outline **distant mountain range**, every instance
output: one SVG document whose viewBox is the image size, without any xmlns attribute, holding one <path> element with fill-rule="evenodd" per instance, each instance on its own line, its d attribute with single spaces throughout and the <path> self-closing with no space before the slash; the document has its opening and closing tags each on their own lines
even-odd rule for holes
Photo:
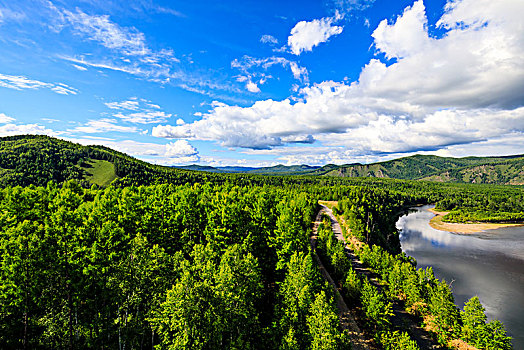
<svg viewBox="0 0 524 350">
<path fill-rule="evenodd" d="M 178 166 L 174 168 L 176 168 L 188 170 L 203 171 L 218 173 L 248 173 L 253 174 L 276 175 L 293 175 L 307 173 L 311 172 L 315 170 L 320 169 L 320 166 L 298 165 L 288 166 L 282 165 L 278 165 L 270 167 L 262 167 L 258 168 L 254 167 L 235 167 L 231 166 L 221 167 L 201 166 L 197 165 L 190 165 L 188 166 Z"/>
<path fill-rule="evenodd" d="M 308 175 L 338 176 L 347 177 L 374 177 L 445 182 L 503 184 L 524 185 L 524 155 L 519 155 L 499 157 L 469 157 L 461 158 L 441 157 L 429 155 L 415 155 L 388 161 L 370 164 L 327 165 L 308 173 Z"/>
<path fill-rule="evenodd" d="M 191 170 L 228 173 L 244 173 L 274 175 L 298 175 L 321 176 L 354 177 L 373 177 L 444 182 L 524 185 L 524 155 L 518 155 L 498 157 L 469 157 L 461 158 L 443 157 L 428 155 L 415 155 L 388 161 L 369 164 L 356 163 L 341 165 L 330 164 L 320 167 L 304 165 L 297 165 L 289 166 L 279 165 L 271 167 L 254 168 L 244 167 L 215 167 L 192 165 L 179 168 Z"/>
<path fill-rule="evenodd" d="M 149 183 L 159 179 L 181 184 L 188 179 L 203 181 L 211 176 L 220 176 L 224 174 L 242 173 L 254 175 L 364 177 L 370 177 L 463 183 L 480 183 L 506 185 L 524 185 L 524 155 L 519 155 L 500 157 L 472 157 L 458 158 L 423 155 L 416 155 L 383 162 L 368 164 L 351 164 L 339 165 L 329 164 L 321 167 L 305 165 L 296 165 L 290 166 L 280 165 L 259 168 L 247 167 L 217 167 L 194 165 L 179 167 L 167 167 L 150 164 L 103 146 L 84 146 L 46 136 L 25 135 L 0 138 L 0 186 L 15 185 L 44 185 L 51 180 L 59 183 L 72 179 L 88 184 L 105 186 L 114 180 L 125 178 L 131 184 Z"/>
</svg>

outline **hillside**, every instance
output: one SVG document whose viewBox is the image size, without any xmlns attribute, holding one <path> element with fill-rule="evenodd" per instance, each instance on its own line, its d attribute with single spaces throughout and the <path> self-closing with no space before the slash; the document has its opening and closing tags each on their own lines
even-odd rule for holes
<svg viewBox="0 0 524 350">
<path fill-rule="evenodd" d="M 320 167 L 301 165 L 289 166 L 281 165 L 260 168 L 236 167 L 215 167 L 192 165 L 179 168 L 218 173 L 237 173 L 275 175 L 299 175 L 345 177 L 368 177 L 443 182 L 466 183 L 479 183 L 509 185 L 524 185 L 524 156 L 520 155 L 500 157 L 467 157 L 463 158 L 441 157 L 429 155 L 416 155 L 388 161 L 369 164 L 356 163 L 341 165 L 330 164 Z"/>
<path fill-rule="evenodd" d="M 31 184 L 44 186 L 51 180 L 60 183 L 69 180 L 76 180 L 86 187 L 94 184 L 103 187 L 115 180 L 135 185 L 156 183 L 160 181 L 178 184 L 215 180 L 219 182 L 226 181 L 225 174 L 232 176 L 245 174 L 260 175 L 292 175 L 338 177 L 366 177 L 462 183 L 479 183 L 508 185 L 524 185 L 524 155 L 501 157 L 474 157 L 458 158 L 418 155 L 372 164 L 356 164 L 337 165 L 329 164 L 322 167 L 303 165 L 287 166 L 281 165 L 260 168 L 244 167 L 217 167 L 194 165 L 179 167 L 170 167 L 154 165 L 102 146 L 85 146 L 46 136 L 23 135 L 0 138 L 0 187 L 16 185 L 26 186 Z"/>
<path fill-rule="evenodd" d="M 367 177 L 390 178 L 412 180 L 422 180 L 444 182 L 471 183 L 506 184 L 519 185 L 524 184 L 524 156 L 492 157 L 475 157 L 457 158 L 422 155 L 416 155 L 389 161 L 370 164 L 328 165 L 307 174 L 312 175 L 349 177 Z"/>
<path fill-rule="evenodd" d="M 150 164 L 103 146 L 84 146 L 70 142 L 42 135 L 21 135 L 0 138 L 0 187 L 11 186 L 26 186 L 31 185 L 44 186 L 50 181 L 61 183 L 70 180 L 75 180 L 85 187 L 89 187 L 93 184 L 104 187 L 116 179 L 126 185 L 137 185 L 154 183 L 160 179 L 175 184 L 191 183 L 208 179 L 212 174 L 182 170 Z"/>
</svg>

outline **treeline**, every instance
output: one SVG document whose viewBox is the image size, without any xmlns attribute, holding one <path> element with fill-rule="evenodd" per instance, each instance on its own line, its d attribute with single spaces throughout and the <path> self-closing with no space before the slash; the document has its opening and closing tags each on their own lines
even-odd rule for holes
<svg viewBox="0 0 524 350">
<path fill-rule="evenodd" d="M 352 185 L 358 188 L 364 188 L 375 193 L 385 193 L 386 197 L 390 197 L 394 200 L 389 205 L 395 205 L 394 210 L 420 204 L 436 204 L 436 209 L 442 211 L 450 211 L 442 220 L 449 222 L 524 222 L 524 187 L 508 186 L 438 183 L 419 181 L 405 181 L 401 180 L 361 178 L 362 179 L 347 179 L 346 186 Z M 355 195 L 349 193 L 346 199 L 342 193 L 337 193 L 335 198 L 346 201 Z M 368 201 L 357 201 L 363 204 L 374 202 L 372 198 Z M 379 201 L 383 201 L 378 194 L 373 194 Z M 343 190 L 347 192 L 347 187 L 342 186 Z M 381 242 L 372 242 L 379 244 Z"/>
<path fill-rule="evenodd" d="M 363 263 L 380 276 L 383 292 L 379 291 L 365 279 L 360 279 L 351 268 L 347 269 L 346 263 L 334 263 L 340 259 L 333 260 L 334 270 L 347 271 L 343 277 L 339 271 L 338 276 L 342 282 L 349 298 L 356 299 L 358 295 L 365 317 L 376 327 L 380 342 L 385 346 L 382 338 L 389 339 L 391 330 L 390 323 L 391 307 L 387 300 L 396 300 L 402 303 L 408 312 L 421 318 L 426 329 L 434 334 L 435 339 L 444 346 L 450 346 L 455 342 L 462 340 L 482 349 L 511 349 L 511 339 L 507 335 L 502 323 L 496 320 L 487 323 L 484 309 L 476 296 L 467 302 L 463 312 L 455 306 L 452 292 L 448 284 L 435 278 L 432 269 L 416 269 L 416 262 L 402 253 L 392 255 L 392 247 L 385 240 L 375 239 L 379 245 L 370 242 L 369 237 L 387 237 L 386 232 L 393 232 L 392 236 L 397 236 L 396 230 L 389 221 L 378 222 L 374 230 L 369 230 L 368 217 L 392 216 L 392 208 L 398 208 L 403 202 L 398 197 L 385 195 L 382 191 L 367 190 L 365 195 L 360 195 L 350 192 L 345 200 L 340 201 L 334 212 L 339 215 L 344 222 L 346 239 L 352 243 L 352 248 Z M 338 257 L 340 248 L 332 249 L 329 242 L 326 249 L 333 258 Z M 367 203 L 378 203 L 372 207 Z M 370 232 L 364 236 L 362 232 Z"/>
<path fill-rule="evenodd" d="M 85 189 L 72 181 L 60 186 L 51 183 L 46 187 L 4 188 L 0 193 L 0 348 L 115 348 L 204 349 L 227 348 L 258 349 L 276 348 L 297 349 L 341 349 L 347 347 L 348 339 L 340 330 L 330 290 L 323 282 L 311 256 L 309 241 L 311 221 L 316 209 L 316 198 L 307 193 L 290 188 L 236 186 L 232 184 L 216 185 L 159 185 L 121 188 L 109 187 L 105 190 Z"/>
<path fill-rule="evenodd" d="M 100 160 L 110 161 L 114 165 L 116 178 L 114 185 L 119 187 L 149 185 L 164 183 L 178 185 L 210 182 L 216 184 L 228 182 L 241 186 L 260 186 L 267 185 L 283 187 L 308 187 L 316 194 L 321 194 L 323 199 L 343 199 L 348 187 L 354 186 L 386 191 L 392 195 L 400 196 L 406 204 L 423 204 L 436 203 L 437 209 L 450 212 L 443 220 L 454 222 L 480 221 L 491 222 L 519 222 L 524 220 L 524 187 L 442 183 L 373 178 L 344 178 L 313 176 L 265 176 L 249 174 L 222 174 L 183 170 L 150 164 L 102 146 L 84 146 L 45 136 L 25 135 L 0 138 L 0 187 L 33 185 L 44 186 L 50 181 L 60 184 L 73 179 L 87 189 L 92 185 L 87 179 L 90 162 Z M 420 163 L 421 157 L 408 157 L 400 160 Z M 441 159 L 446 166 L 448 160 Z M 459 161 L 470 161 L 466 158 Z"/>
</svg>

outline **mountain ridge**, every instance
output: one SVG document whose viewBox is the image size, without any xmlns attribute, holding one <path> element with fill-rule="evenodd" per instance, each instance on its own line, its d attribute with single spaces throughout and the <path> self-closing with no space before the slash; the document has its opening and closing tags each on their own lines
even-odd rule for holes
<svg viewBox="0 0 524 350">
<path fill-rule="evenodd" d="M 524 185 L 524 155 L 514 155 L 491 157 L 468 157 L 458 158 L 429 155 L 414 155 L 387 161 L 367 164 L 356 163 L 340 165 L 328 164 L 321 167 L 303 164 L 288 166 L 282 164 L 270 167 L 216 167 L 196 165 L 173 167 L 155 165 L 135 158 L 104 146 L 85 146 L 52 137 L 39 135 L 20 135 L 0 138 L 0 186 L 19 185 L 44 185 L 50 180 L 60 183 L 71 179 L 81 182 L 86 186 L 93 184 L 104 187 L 114 181 L 126 181 L 130 184 L 138 184 L 163 180 L 175 183 L 187 181 L 188 177 L 196 181 L 207 181 L 212 176 L 243 174 L 255 175 L 357 177 L 370 177 L 460 183 L 476 183 L 514 185 Z"/>
</svg>

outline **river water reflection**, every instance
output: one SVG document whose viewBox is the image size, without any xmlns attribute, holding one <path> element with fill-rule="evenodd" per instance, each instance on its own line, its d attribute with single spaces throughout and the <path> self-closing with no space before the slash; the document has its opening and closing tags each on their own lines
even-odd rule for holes
<svg viewBox="0 0 524 350">
<path fill-rule="evenodd" d="M 432 266 L 436 277 L 451 282 L 456 304 L 462 309 L 465 301 L 477 294 L 485 308 L 489 320 L 496 319 L 501 320 L 512 337 L 515 349 L 524 349 L 524 227 L 517 227 L 492 230 L 476 234 L 462 235 L 436 230 L 429 226 L 429 220 L 435 215 L 426 210 L 431 206 L 416 208 L 410 213 L 401 217 L 397 223 L 397 228 L 401 230 L 400 238 L 403 251 L 417 260 L 418 267 L 423 268 Z"/>
</svg>

